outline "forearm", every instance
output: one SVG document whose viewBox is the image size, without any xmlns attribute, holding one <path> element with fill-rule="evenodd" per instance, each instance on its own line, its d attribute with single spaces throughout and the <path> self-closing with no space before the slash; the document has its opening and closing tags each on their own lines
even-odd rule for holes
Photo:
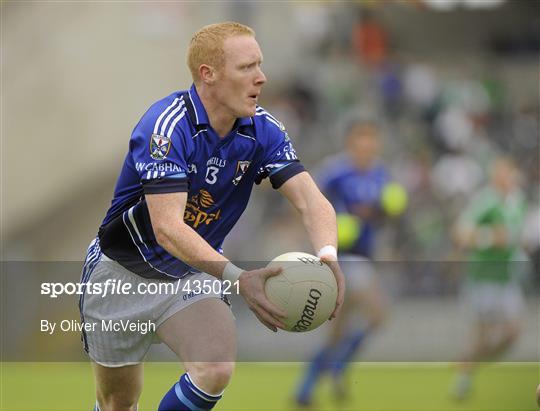
<svg viewBox="0 0 540 411">
<path fill-rule="evenodd" d="M 306 203 L 305 208 L 299 210 L 304 225 L 307 231 L 315 252 L 317 252 L 323 247 L 330 245 L 337 248 L 337 235 L 336 214 L 333 207 L 324 196 L 320 194 Z"/>
<path fill-rule="evenodd" d="M 463 248 L 470 249 L 499 248 L 505 248 L 509 246 L 509 240 L 507 230 L 502 226 L 480 226 L 478 227 L 469 227 L 466 229 L 462 229 L 458 231 L 456 236 L 458 245 Z"/>
<path fill-rule="evenodd" d="M 329 245 L 337 248 L 337 233 L 336 214 L 331 204 L 320 191 L 311 177 L 306 171 L 295 176 L 289 180 L 280 188 L 280 192 L 285 196 L 301 215 L 302 221 L 307 231 L 315 252 L 318 253 L 322 247 Z"/>
<path fill-rule="evenodd" d="M 153 228 L 158 242 L 167 252 L 195 268 L 221 279 L 224 268 L 229 261 L 222 255 L 215 250 L 198 234 L 189 226 L 182 221 L 178 221 L 164 227 L 159 227 Z"/>
<path fill-rule="evenodd" d="M 232 266 L 227 259 L 215 250 L 179 216 L 183 216 L 187 199 L 187 192 L 175 192 L 171 193 L 146 195 L 146 200 L 148 207 L 151 223 L 156 240 L 167 252 L 195 268 L 221 279 L 225 267 L 229 268 Z"/>
</svg>

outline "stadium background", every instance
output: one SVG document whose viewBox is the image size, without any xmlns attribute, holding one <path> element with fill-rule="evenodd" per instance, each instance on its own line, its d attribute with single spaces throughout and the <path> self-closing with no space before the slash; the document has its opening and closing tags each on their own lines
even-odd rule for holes
<svg viewBox="0 0 540 411">
<path fill-rule="evenodd" d="M 385 376 L 376 385 L 378 368 L 358 367 L 358 402 L 350 409 L 452 409 L 445 396 L 451 373 L 445 364 L 456 358 L 467 335 L 467 321 L 463 318 L 458 296 L 463 266 L 450 241 L 449 228 L 466 200 L 485 181 L 488 161 L 502 151 L 518 158 L 531 211 L 523 242 L 529 258 L 521 264 L 528 305 L 524 335 L 506 359 L 522 365 L 487 369 L 483 384 L 502 398 L 469 405 L 473 409 L 533 409 L 532 395 L 539 377 L 539 185 L 539 96 L 540 8 L 535 1 L 462 0 L 263 3 L 229 2 L 136 3 L 2 2 L 2 198 L 2 261 L 18 261 L 2 266 L 2 409 L 87 409 L 91 401 L 91 375 L 86 364 L 67 363 L 83 359 L 77 334 L 47 337 L 39 332 L 39 320 L 44 317 L 77 318 L 75 299 L 66 297 L 53 302 L 38 296 L 39 283 L 61 271 L 67 281 L 77 281 L 80 261 L 106 210 L 132 128 L 150 103 L 191 83 L 183 55 L 191 34 L 204 24 L 230 19 L 249 24 L 255 29 L 265 57 L 264 68 L 269 81 L 260 103 L 284 123 L 304 164 L 313 171 L 323 157 L 338 150 L 343 116 L 353 107 L 368 108 L 379 115 L 385 127 L 384 156 L 395 178 L 408 189 L 411 201 L 405 216 L 385 226 L 379 238 L 378 267 L 392 306 L 388 322 L 362 353 L 362 360 L 378 362 Z M 285 408 L 297 370 L 295 362 L 304 360 L 324 335 L 325 329 L 306 336 L 270 335 L 255 323 L 238 300 L 234 307 L 239 324 L 241 363 L 230 398 L 222 407 L 250 409 L 248 396 L 237 387 L 259 392 L 252 386 L 268 384 L 269 375 L 279 379 L 279 402 L 269 402 L 266 409 Z M 225 245 L 226 253 L 237 261 L 264 261 L 289 250 L 310 250 L 296 215 L 268 185 L 255 189 L 249 209 Z M 395 403 L 383 398 L 385 385 L 407 377 L 412 385 L 423 368 L 429 389 L 417 398 L 395 392 Z M 36 379 L 41 387 L 45 376 L 56 375 L 60 385 L 81 381 L 69 395 L 57 389 L 43 389 L 41 401 L 18 397 L 21 386 Z M 146 397 L 159 397 L 158 379 L 163 373 L 150 363 Z M 27 262 L 48 261 L 44 270 L 28 270 Z M 159 347 L 150 357 L 163 362 L 171 358 Z"/>
</svg>

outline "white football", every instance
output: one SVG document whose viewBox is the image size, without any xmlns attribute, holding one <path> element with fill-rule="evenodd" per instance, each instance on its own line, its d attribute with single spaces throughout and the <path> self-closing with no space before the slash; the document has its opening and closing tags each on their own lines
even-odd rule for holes
<svg viewBox="0 0 540 411">
<path fill-rule="evenodd" d="M 296 332 L 311 331 L 327 321 L 334 309 L 337 298 L 337 284 L 333 273 L 327 265 L 321 262 L 319 258 L 303 252 L 288 252 L 277 257 L 269 263 L 268 267 L 278 266 L 283 268 L 282 273 L 267 280 L 265 284 L 265 291 L 268 298 L 272 303 L 286 311 L 287 319 L 283 320 L 287 331 Z"/>
</svg>

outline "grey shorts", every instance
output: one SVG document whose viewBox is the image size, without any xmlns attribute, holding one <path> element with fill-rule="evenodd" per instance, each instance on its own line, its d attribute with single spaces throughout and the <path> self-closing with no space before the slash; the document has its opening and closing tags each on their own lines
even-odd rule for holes
<svg viewBox="0 0 540 411">
<path fill-rule="evenodd" d="M 345 277 L 347 289 L 351 291 L 362 291 L 370 288 L 373 283 L 376 279 L 376 271 L 374 265 L 369 259 L 357 255 L 347 254 L 339 255 L 340 266 Z"/>
<path fill-rule="evenodd" d="M 465 301 L 465 305 L 475 320 L 479 320 L 485 322 L 495 322 L 507 320 L 518 320 L 522 315 L 524 311 L 525 305 L 523 293 L 519 284 L 511 282 L 502 284 L 494 283 L 478 283 L 468 282 L 465 287 L 462 293 L 462 297 Z"/>
<path fill-rule="evenodd" d="M 147 279 L 134 274 L 99 251 L 99 243 L 95 240 L 90 246 L 84 267 L 81 282 L 87 284 L 79 302 L 79 307 L 84 328 L 82 334 L 84 349 L 92 360 L 101 365 L 109 367 L 118 367 L 141 363 L 152 344 L 161 342 L 155 332 L 163 322 L 179 311 L 198 301 L 208 298 L 219 298 L 227 302 L 221 286 L 221 281 L 206 273 L 195 273 L 174 281 Z"/>
</svg>

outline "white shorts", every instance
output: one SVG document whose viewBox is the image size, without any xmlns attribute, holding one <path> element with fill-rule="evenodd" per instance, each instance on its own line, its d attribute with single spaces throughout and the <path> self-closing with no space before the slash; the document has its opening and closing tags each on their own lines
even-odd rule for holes
<svg viewBox="0 0 540 411">
<path fill-rule="evenodd" d="M 507 283 L 503 284 L 493 283 L 480 283 L 468 282 L 465 287 L 463 293 L 468 309 L 472 312 L 474 319 L 484 322 L 495 322 L 519 319 L 524 310 L 524 300 L 523 293 L 519 285 L 515 283 Z"/>
<path fill-rule="evenodd" d="M 351 291 L 362 291 L 367 289 L 372 285 L 376 278 L 376 271 L 372 262 L 368 259 L 357 255 L 347 254 L 339 255 L 339 263 L 346 280 L 346 288 Z"/>
<path fill-rule="evenodd" d="M 92 360 L 101 365 L 109 367 L 118 367 L 141 363 L 152 344 L 161 342 L 155 332 L 162 323 L 177 312 L 200 300 L 207 298 L 219 298 L 228 303 L 222 292 L 220 280 L 206 273 L 195 273 L 174 281 L 147 279 L 133 273 L 101 253 L 98 240 L 91 243 L 83 271 L 81 282 L 87 284 L 79 302 L 81 321 L 84 325 L 82 336 L 84 348 Z M 198 288 L 202 284 L 209 284 L 211 287 Z"/>
</svg>

